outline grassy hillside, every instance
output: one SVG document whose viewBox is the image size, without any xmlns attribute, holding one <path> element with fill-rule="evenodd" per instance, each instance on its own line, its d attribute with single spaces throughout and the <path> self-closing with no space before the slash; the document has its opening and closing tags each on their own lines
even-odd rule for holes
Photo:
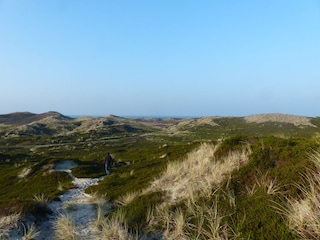
<svg viewBox="0 0 320 240">
<path fill-rule="evenodd" d="M 258 116 L 249 118 L 235 117 L 210 117 L 194 119 L 129 119 L 110 116 L 103 118 L 89 118 L 50 120 L 52 115 L 24 125 L 16 126 L 7 123 L 0 128 L 0 216 L 17 213 L 36 213 L 35 197 L 42 194 L 50 200 L 57 198 L 60 194 L 72 187 L 71 180 L 67 174 L 53 170 L 53 164 L 59 160 L 72 159 L 78 163 L 78 167 L 72 170 L 76 177 L 96 177 L 104 175 L 103 156 L 109 151 L 116 160 L 117 164 L 113 172 L 97 185 L 90 187 L 87 192 L 103 198 L 113 203 L 112 213 L 102 217 L 100 230 L 115 227 L 129 235 L 160 232 L 164 239 L 292 239 L 309 238 L 318 239 L 320 235 L 317 225 L 320 214 L 316 211 L 319 197 L 319 143 L 318 138 L 320 123 L 319 118 L 310 118 L 286 116 L 281 121 L 280 116 Z M 40 125 L 39 120 L 43 129 L 50 129 L 50 131 L 29 131 L 22 127 Z"/>
</svg>

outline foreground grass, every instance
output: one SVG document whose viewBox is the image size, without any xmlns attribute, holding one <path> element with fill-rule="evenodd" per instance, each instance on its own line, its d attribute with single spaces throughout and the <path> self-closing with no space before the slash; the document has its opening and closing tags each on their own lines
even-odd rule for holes
<svg viewBox="0 0 320 240">
<path fill-rule="evenodd" d="M 286 207 L 280 208 L 280 211 L 287 217 L 288 221 L 289 228 L 293 230 L 300 238 L 305 239 L 320 239 L 320 208 L 319 210 L 320 202 L 320 151 L 315 151 L 310 154 L 309 158 L 313 162 L 315 167 L 311 169 L 307 173 L 303 175 L 304 180 L 304 184 L 297 184 L 297 188 L 303 193 L 297 198 L 289 198 L 288 203 Z"/>
<path fill-rule="evenodd" d="M 286 206 L 288 196 L 296 198 L 300 191 L 294 183 L 304 181 L 299 176 L 303 175 L 307 166 L 313 166 L 306 156 L 309 151 L 318 146 L 317 141 L 302 139 L 286 139 L 274 137 L 260 138 L 251 138 L 238 136 L 226 140 L 219 145 L 214 145 L 206 143 L 191 151 L 181 160 L 168 162 L 167 167 L 152 181 L 145 188 L 132 191 L 133 187 L 124 194 L 119 196 L 117 201 L 118 205 L 112 216 L 119 214 L 126 216 L 124 224 L 128 224 L 129 229 L 147 229 L 161 231 L 166 239 L 180 238 L 185 239 L 294 239 L 296 235 L 291 231 L 283 217 L 275 209 L 276 205 Z M 114 189 L 111 185 L 109 191 Z"/>
<path fill-rule="evenodd" d="M 55 222 L 54 226 L 55 230 L 55 235 L 56 239 L 63 240 L 63 239 L 70 240 L 74 240 L 79 239 L 75 225 L 72 220 L 68 215 L 65 215 L 61 214 L 57 219 Z"/>
<path fill-rule="evenodd" d="M 204 195 L 210 196 L 213 189 L 218 187 L 223 181 L 229 177 L 233 170 L 239 169 L 241 165 L 246 164 L 251 151 L 249 146 L 245 146 L 241 151 L 234 151 L 230 152 L 225 156 L 218 159 L 215 158 L 215 153 L 218 147 L 220 147 L 205 143 L 201 145 L 198 149 L 189 153 L 183 161 L 177 161 L 168 163 L 167 168 L 159 178 L 153 182 L 148 190 L 151 191 L 157 190 L 166 191 L 168 194 L 167 199 L 172 202 L 177 202 L 186 199 L 193 198 L 195 192 L 200 192 Z"/>
</svg>

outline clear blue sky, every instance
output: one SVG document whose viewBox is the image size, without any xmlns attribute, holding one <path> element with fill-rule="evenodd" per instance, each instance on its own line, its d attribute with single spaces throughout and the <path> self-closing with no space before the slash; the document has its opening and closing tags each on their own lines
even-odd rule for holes
<svg viewBox="0 0 320 240">
<path fill-rule="evenodd" d="M 36 0 L 0 0 L 0 114 L 21 111 L 40 113 L 53 110 L 66 115 L 100 115 L 195 116 L 243 116 L 260 113 L 284 113 L 311 116 L 320 116 L 320 0 L 203 0 L 199 1 L 179 0 L 93 0 L 56 0 L 52 1 Z"/>
</svg>

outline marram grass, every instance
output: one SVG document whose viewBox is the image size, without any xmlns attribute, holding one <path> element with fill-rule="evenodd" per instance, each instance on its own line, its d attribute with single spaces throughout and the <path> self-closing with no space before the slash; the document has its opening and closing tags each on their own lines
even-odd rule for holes
<svg viewBox="0 0 320 240">
<path fill-rule="evenodd" d="M 300 238 L 305 239 L 320 239 L 320 177 L 320 152 L 314 151 L 309 157 L 314 164 L 315 168 L 309 171 L 310 172 L 304 175 L 305 183 L 303 186 L 298 186 L 302 194 L 298 199 L 288 199 L 287 208 L 282 208 L 282 213 L 286 216 L 288 220 L 289 228 L 297 234 Z"/>
<path fill-rule="evenodd" d="M 55 231 L 55 235 L 57 240 L 75 240 L 79 239 L 77 233 L 77 231 L 75 225 L 70 217 L 71 216 L 69 216 L 65 214 L 60 214 L 60 215 L 56 220 L 54 224 Z"/>
<path fill-rule="evenodd" d="M 169 162 L 166 169 L 160 177 L 151 184 L 150 191 L 158 190 L 167 191 L 169 201 L 175 202 L 192 197 L 193 190 L 196 192 L 200 191 L 209 195 L 214 187 L 218 187 L 234 170 L 238 169 L 249 160 L 249 156 L 251 151 L 249 147 L 246 147 L 240 151 L 235 151 L 231 152 L 226 156 L 219 159 L 215 159 L 215 153 L 218 147 L 219 146 L 204 143 L 197 149 L 188 154 L 186 158 L 182 161 Z"/>
</svg>

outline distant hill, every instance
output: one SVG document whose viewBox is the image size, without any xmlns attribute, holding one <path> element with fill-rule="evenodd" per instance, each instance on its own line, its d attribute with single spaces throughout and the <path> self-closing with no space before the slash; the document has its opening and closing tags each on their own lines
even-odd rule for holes
<svg viewBox="0 0 320 240">
<path fill-rule="evenodd" d="M 18 126 L 27 124 L 44 119 L 50 117 L 52 117 L 56 119 L 62 119 L 60 120 L 67 119 L 71 119 L 57 112 L 51 111 L 48 112 L 39 114 L 36 114 L 28 112 L 18 112 L 7 114 L 0 115 L 0 124 L 13 125 Z"/>
<path fill-rule="evenodd" d="M 310 122 L 311 118 L 303 116 L 292 115 L 288 114 L 275 113 L 273 114 L 260 114 L 252 115 L 245 117 L 246 122 L 262 123 L 269 122 L 288 123 L 292 124 L 296 126 L 308 126 L 317 127 Z"/>
<path fill-rule="evenodd" d="M 90 117 L 90 116 L 75 118 L 71 118 L 54 111 L 38 114 L 27 112 L 19 112 L 0 115 L 0 136 L 13 137 L 36 135 L 67 136 L 76 135 L 82 133 L 98 133 L 102 136 L 118 133 L 125 134 L 136 134 L 147 133 L 156 131 L 159 133 L 172 135 L 193 133 L 198 135 L 209 136 L 213 138 L 220 138 L 228 135 L 241 134 L 255 135 L 259 136 L 264 135 L 275 135 L 283 134 L 293 136 L 320 136 L 320 118 L 309 117 L 277 113 L 273 114 L 259 114 L 242 117 L 222 117 L 216 116 L 210 117 L 188 118 L 127 118 L 110 115 L 103 117 Z"/>
</svg>

